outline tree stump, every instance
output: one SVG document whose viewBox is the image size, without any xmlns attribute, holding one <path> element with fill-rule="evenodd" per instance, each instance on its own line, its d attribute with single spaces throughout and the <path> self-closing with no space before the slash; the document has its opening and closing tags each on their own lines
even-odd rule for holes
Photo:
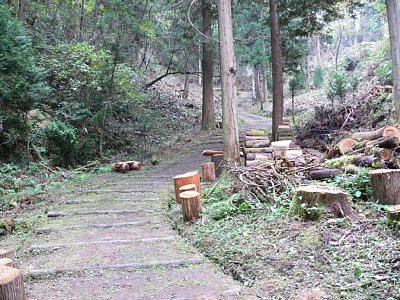
<svg viewBox="0 0 400 300">
<path fill-rule="evenodd" d="M 203 163 L 202 166 L 202 177 L 204 181 L 213 181 L 216 179 L 215 166 L 214 162 L 210 162 L 208 163 Z"/>
<path fill-rule="evenodd" d="M 173 178 L 174 180 L 175 191 L 176 201 L 180 204 L 182 203 L 180 197 L 179 198 L 180 194 L 179 188 L 185 185 L 190 184 L 195 184 L 197 189 L 201 196 L 200 179 L 199 172 L 197 171 L 192 171 L 194 172 L 189 172 L 184 174 L 178 175 Z"/>
<path fill-rule="evenodd" d="M 194 219 L 194 218 L 198 218 L 200 217 L 201 209 L 201 204 L 200 195 L 198 192 L 192 191 L 188 191 L 180 194 L 179 196 L 182 202 L 182 209 L 183 217 L 184 221 L 190 221 Z"/>
<path fill-rule="evenodd" d="M 218 155 L 214 155 L 211 157 L 211 161 L 214 163 L 215 167 L 216 176 L 219 177 L 222 173 L 224 166 L 224 158 L 223 154 L 216 154 Z"/>
<path fill-rule="evenodd" d="M 387 219 L 390 221 L 395 221 L 400 222 L 400 205 L 389 206 L 387 213 Z"/>
<path fill-rule="evenodd" d="M 0 265 L 0 299 L 11 300 L 25 300 L 26 298 L 23 283 L 22 273 L 18 270 L 14 268 L 9 267 Z"/>
<path fill-rule="evenodd" d="M 196 184 L 189 184 L 185 185 L 179 188 L 180 193 L 188 191 L 197 191 L 197 187 Z"/>
<path fill-rule="evenodd" d="M 384 169 L 377 170 L 369 171 L 370 182 L 372 187 L 372 193 L 373 199 L 377 201 L 381 204 L 391 205 L 395 205 L 400 204 L 400 170 Z"/>
<path fill-rule="evenodd" d="M 300 187 L 295 190 L 296 196 L 291 209 L 292 214 L 301 215 L 304 219 L 311 220 L 317 220 L 323 212 L 339 217 L 347 217 L 353 215 L 353 208 L 349 205 L 347 194 L 340 189 L 331 187 L 310 185 Z"/>
<path fill-rule="evenodd" d="M 13 259 L 13 251 L 11 250 L 0 249 L 0 258 L 8 258 Z"/>
<path fill-rule="evenodd" d="M 15 268 L 15 266 L 13 260 L 10 258 L 1 258 L 0 261 L 0 266 L 5 266 Z"/>
<path fill-rule="evenodd" d="M 129 170 L 140 170 L 141 168 L 141 163 L 137 161 L 129 161 L 125 163 L 128 164 L 129 168 Z"/>
</svg>

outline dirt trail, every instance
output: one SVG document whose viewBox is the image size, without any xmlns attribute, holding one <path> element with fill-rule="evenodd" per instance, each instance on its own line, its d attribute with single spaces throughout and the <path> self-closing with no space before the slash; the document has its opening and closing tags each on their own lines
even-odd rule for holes
<svg viewBox="0 0 400 300">
<path fill-rule="evenodd" d="M 164 199 L 168 193 L 173 191 L 172 176 L 197 168 L 208 159 L 201 156 L 201 151 L 206 148 L 222 149 L 221 135 L 217 132 L 209 138 L 198 144 L 174 162 L 168 162 L 136 173 L 124 174 L 105 174 L 96 179 L 103 183 L 94 190 L 87 190 L 75 198 L 62 197 L 52 208 L 66 212 L 67 216 L 50 219 L 27 240 L 20 256 L 19 265 L 24 274 L 29 299 L 197 299 L 240 299 L 241 286 L 219 270 L 193 248 L 189 246 L 173 231 L 165 214 Z M 270 122 L 242 111 L 243 106 L 248 99 L 248 94 L 241 94 L 240 123 L 241 131 L 248 127 L 259 128 L 269 126 Z"/>
</svg>

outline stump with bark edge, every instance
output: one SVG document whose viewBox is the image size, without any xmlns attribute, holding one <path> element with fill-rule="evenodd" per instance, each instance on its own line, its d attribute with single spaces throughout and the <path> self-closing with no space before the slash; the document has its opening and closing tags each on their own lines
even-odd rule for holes
<svg viewBox="0 0 400 300">
<path fill-rule="evenodd" d="M 372 188 L 372 195 L 374 200 L 378 201 L 378 203 L 388 205 L 395 205 L 400 204 L 400 170 L 384 169 L 377 170 L 373 170 L 369 172 L 370 181 Z"/>
<path fill-rule="evenodd" d="M 187 173 L 178 175 L 173 178 L 174 179 L 175 195 L 177 203 L 181 204 L 182 203 L 180 197 L 179 198 L 180 193 L 179 188 L 185 185 L 190 184 L 195 184 L 197 188 L 197 192 L 199 192 L 201 196 L 200 180 L 200 176 L 198 171 L 193 171 Z"/>
<path fill-rule="evenodd" d="M 215 166 L 214 162 L 210 162 L 208 163 L 203 163 L 202 166 L 202 177 L 204 181 L 214 181 L 216 178 Z"/>
<path fill-rule="evenodd" d="M 184 221 L 190 221 L 194 219 L 194 218 L 198 218 L 200 217 L 201 209 L 201 202 L 200 195 L 198 192 L 192 191 L 188 191 L 180 194 L 179 196 L 182 202 L 182 209 L 183 217 Z"/>
<path fill-rule="evenodd" d="M 13 259 L 13 252 L 12 250 L 0 249 L 0 258 L 8 258 Z"/>
<path fill-rule="evenodd" d="M 387 219 L 390 221 L 395 221 L 400 222 L 400 205 L 389 206 L 387 213 Z"/>
<path fill-rule="evenodd" d="M 17 269 L 5 266 L 0 265 L 0 299 L 11 300 L 25 300 L 26 298 L 23 283 L 22 273 Z"/>
<path fill-rule="evenodd" d="M 337 217 L 349 217 L 353 215 L 353 208 L 349 205 L 347 194 L 341 190 L 333 187 L 308 185 L 300 187 L 295 190 L 296 196 L 291 209 L 293 214 L 301 215 L 305 220 L 315 220 L 319 218 L 322 212 L 333 215 Z"/>
</svg>

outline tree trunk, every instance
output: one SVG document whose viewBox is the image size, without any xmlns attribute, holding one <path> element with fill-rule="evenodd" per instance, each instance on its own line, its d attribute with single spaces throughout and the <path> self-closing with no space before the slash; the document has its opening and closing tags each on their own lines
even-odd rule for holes
<svg viewBox="0 0 400 300">
<path fill-rule="evenodd" d="M 26 0 L 19 0 L 18 3 L 18 17 L 19 21 L 23 24 L 25 24 L 26 19 L 25 21 L 26 4 Z"/>
<path fill-rule="evenodd" d="M 261 109 L 263 108 L 262 99 L 262 94 L 260 80 L 260 75 L 259 68 L 258 66 L 254 66 L 254 71 L 255 89 L 255 98 L 257 103 L 260 103 Z"/>
<path fill-rule="evenodd" d="M 218 13 L 219 29 L 220 51 L 220 66 L 221 80 L 222 102 L 222 113 L 224 145 L 224 159 L 231 163 L 236 163 L 240 164 L 239 137 L 237 115 L 236 90 L 237 90 L 236 83 L 236 64 L 233 43 L 232 14 L 231 0 L 218 0 Z"/>
<path fill-rule="evenodd" d="M 263 90 L 262 97 L 263 95 L 261 106 L 261 110 L 263 110 L 263 106 L 268 100 L 268 73 L 266 67 L 264 67 L 262 73 L 262 84 Z"/>
<path fill-rule="evenodd" d="M 283 92 L 283 67 L 280 32 L 278 9 L 279 1 L 277 0 L 270 0 L 270 21 L 271 39 L 272 61 L 273 89 L 273 114 L 272 118 L 273 123 L 272 128 L 272 140 L 277 142 L 277 131 L 278 125 L 282 124 L 283 114 L 284 97 Z"/>
<path fill-rule="evenodd" d="M 337 72 L 338 68 L 338 61 L 340 49 L 342 40 L 343 32 L 343 28 L 341 24 L 340 25 L 339 34 L 337 42 L 336 54 L 335 55 L 335 69 Z M 342 100 L 342 95 L 341 98 L 340 96 L 341 100 Z"/>
<path fill-rule="evenodd" d="M 372 185 L 372 194 L 373 198 L 381 204 L 388 205 L 395 205 L 400 204 L 400 170 L 381 169 L 375 170 L 369 172 L 371 187 Z"/>
<path fill-rule="evenodd" d="M 400 5 L 399 1 L 393 0 L 386 0 L 386 6 L 388 23 L 390 39 L 391 51 L 392 65 L 393 87 L 393 96 L 395 103 L 396 109 L 396 113 L 399 117 L 400 113 Z"/>
<path fill-rule="evenodd" d="M 198 192 L 192 191 L 188 191 L 180 194 L 179 197 L 181 199 L 182 203 L 182 209 L 183 217 L 184 221 L 190 221 L 194 219 L 194 218 L 198 218 L 200 217 L 201 209 L 201 202 L 200 195 Z"/>
<path fill-rule="evenodd" d="M 102 0 L 95 0 L 95 3 L 93 13 L 93 18 L 92 33 L 91 42 L 93 45 L 97 41 L 98 35 L 98 31 L 97 24 L 98 20 L 99 12 L 100 5 Z"/>
<path fill-rule="evenodd" d="M 317 56 L 316 54 L 317 60 L 317 66 L 321 66 L 322 64 L 322 55 L 321 50 L 320 37 L 321 36 L 317 35 L 316 40 L 316 48 Z"/>
<path fill-rule="evenodd" d="M 175 190 L 176 200 L 178 203 L 182 203 L 182 202 L 179 196 L 180 193 L 179 188 L 185 185 L 190 184 L 196 184 L 197 188 L 197 190 L 200 194 L 201 196 L 200 179 L 199 172 L 197 171 L 192 171 L 194 172 L 189 172 L 184 174 L 178 175 L 173 178 L 174 180 L 174 184 Z"/>
<path fill-rule="evenodd" d="M 223 154 L 216 154 L 211 157 L 211 161 L 214 163 L 215 167 L 216 176 L 219 177 L 222 173 L 224 166 L 224 158 Z"/>
<path fill-rule="evenodd" d="M 25 300 L 26 298 L 23 282 L 22 273 L 17 269 L 5 266 L 0 266 L 0 299 L 11 300 Z"/>
<path fill-rule="evenodd" d="M 189 93 L 190 78 L 190 74 L 188 70 L 189 66 L 189 62 L 190 56 L 191 47 L 188 45 L 186 48 L 185 68 L 185 76 L 183 93 L 182 95 L 183 99 L 188 99 Z"/>
<path fill-rule="evenodd" d="M 82 0 L 81 5 L 80 21 L 79 26 L 79 40 L 82 41 L 83 41 L 83 31 L 84 21 L 85 5 L 85 0 Z"/>
<path fill-rule="evenodd" d="M 203 163 L 202 166 L 202 177 L 204 181 L 213 181 L 216 179 L 215 166 L 214 162 L 210 162 L 208 163 Z"/>
</svg>

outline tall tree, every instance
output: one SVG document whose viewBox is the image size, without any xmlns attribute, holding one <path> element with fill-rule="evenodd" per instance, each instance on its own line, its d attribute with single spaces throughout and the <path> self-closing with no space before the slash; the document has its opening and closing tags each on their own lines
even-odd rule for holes
<svg viewBox="0 0 400 300">
<path fill-rule="evenodd" d="M 221 80 L 222 102 L 222 112 L 224 147 L 224 159 L 231 163 L 240 163 L 238 123 L 237 121 L 236 84 L 236 64 L 233 43 L 232 14 L 232 5 L 231 0 L 218 0 L 218 17 L 219 29 L 220 51 L 220 64 Z"/>
<path fill-rule="evenodd" d="M 393 86 L 393 95 L 395 102 L 396 109 L 396 113 L 399 117 L 400 113 L 400 0 L 386 0 L 386 6 L 388 23 L 390 39 L 391 49 L 392 66 Z"/>
<path fill-rule="evenodd" d="M 272 63 L 272 70 L 273 80 L 272 84 L 273 96 L 272 137 L 272 140 L 277 141 L 277 133 L 278 125 L 282 124 L 283 118 L 284 95 L 283 94 L 283 67 L 280 31 L 278 10 L 279 0 L 270 0 L 270 19 L 271 41 Z"/>
<path fill-rule="evenodd" d="M 203 49 L 202 68 L 203 78 L 202 82 L 203 92 L 202 115 L 202 130 L 211 130 L 215 129 L 215 112 L 213 96 L 213 53 L 211 37 L 212 35 L 212 17 L 211 4 L 209 0 L 203 0 L 202 3 L 203 30 L 203 34 L 208 38 L 203 40 Z"/>
<path fill-rule="evenodd" d="M 19 0 L 18 3 L 18 18 L 21 23 L 25 23 L 25 15 L 26 5 L 26 1 L 24 0 Z"/>
</svg>

